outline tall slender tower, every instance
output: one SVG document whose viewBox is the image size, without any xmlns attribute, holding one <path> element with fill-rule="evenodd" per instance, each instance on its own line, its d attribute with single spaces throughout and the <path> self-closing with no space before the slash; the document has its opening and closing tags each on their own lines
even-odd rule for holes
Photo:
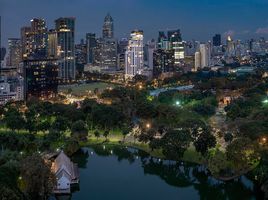
<svg viewBox="0 0 268 200">
<path fill-rule="evenodd" d="M 108 13 L 105 18 L 104 20 L 103 29 L 103 38 L 105 39 L 109 38 L 113 38 L 114 36 L 114 27 L 113 20 L 110 14 Z"/>
<path fill-rule="evenodd" d="M 140 74 L 144 67 L 144 53 L 143 46 L 144 48 L 143 39 L 143 31 L 139 30 L 133 30 L 131 34 L 125 56 L 126 56 L 125 61 L 125 72 L 126 78 L 131 78 L 135 76 L 136 74 Z"/>
<path fill-rule="evenodd" d="M 60 64 L 59 72 L 59 76 L 63 82 L 66 82 L 71 81 L 75 79 L 76 70 L 75 63 L 75 41 L 74 37 L 75 27 L 75 18 L 71 17 L 67 18 L 60 18 L 56 20 L 55 21 L 56 26 L 57 36 L 58 45 L 60 49 L 59 58 L 59 66 Z"/>
</svg>

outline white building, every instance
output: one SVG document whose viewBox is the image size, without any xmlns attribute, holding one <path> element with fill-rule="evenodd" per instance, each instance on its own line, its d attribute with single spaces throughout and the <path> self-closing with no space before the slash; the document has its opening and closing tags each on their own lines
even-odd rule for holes
<svg viewBox="0 0 268 200">
<path fill-rule="evenodd" d="M 24 99 L 24 89 L 23 78 L 20 76 L 16 77 L 0 77 L 0 105 L 4 105 L 7 103 L 11 101 L 23 101 Z"/>
<path fill-rule="evenodd" d="M 126 78 L 133 78 L 136 74 L 140 74 L 144 67 L 144 53 L 143 46 L 144 48 L 143 39 L 143 31 L 135 30 L 136 31 L 132 31 L 131 36 L 129 40 L 128 46 L 125 55 L 125 74 Z"/>
<path fill-rule="evenodd" d="M 209 67 L 210 63 L 210 49 L 208 45 L 206 44 L 200 44 L 200 48 L 201 62 L 201 68 L 208 67 Z"/>
<path fill-rule="evenodd" d="M 195 52 L 195 71 L 197 71 L 200 67 L 201 69 L 201 53 L 199 52 Z"/>
<path fill-rule="evenodd" d="M 72 162 L 71 161 L 64 153 L 65 152 L 61 151 L 52 164 L 52 171 L 56 176 L 57 184 L 54 191 L 56 193 L 70 193 L 71 185 L 73 184 L 77 184 L 79 181 L 78 166 Z"/>
</svg>

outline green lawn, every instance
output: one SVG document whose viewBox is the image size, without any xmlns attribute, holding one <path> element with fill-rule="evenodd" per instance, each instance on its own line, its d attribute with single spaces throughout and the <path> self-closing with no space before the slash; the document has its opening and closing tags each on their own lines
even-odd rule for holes
<svg viewBox="0 0 268 200">
<path fill-rule="evenodd" d="M 100 92 L 108 88 L 114 88 L 115 86 L 114 84 L 99 82 L 95 82 L 97 83 L 79 84 L 81 85 L 76 84 L 72 85 L 62 85 L 58 87 L 59 92 L 67 93 L 70 88 L 72 90 L 72 94 L 78 96 L 82 96 L 88 94 L 90 90 L 92 92 L 92 94 L 97 87 Z"/>
</svg>

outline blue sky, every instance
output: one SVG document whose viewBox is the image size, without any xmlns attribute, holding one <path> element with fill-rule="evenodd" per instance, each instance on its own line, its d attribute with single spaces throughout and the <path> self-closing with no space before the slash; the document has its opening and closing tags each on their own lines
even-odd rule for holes
<svg viewBox="0 0 268 200">
<path fill-rule="evenodd" d="M 203 41 L 209 40 L 216 33 L 228 33 L 233 34 L 234 38 L 241 39 L 264 36 L 268 39 L 268 0 L 0 0 L 0 13 L 2 17 L 2 43 L 6 45 L 8 37 L 19 37 L 20 27 L 29 24 L 32 17 L 41 17 L 46 19 L 49 28 L 53 28 L 55 19 L 62 16 L 76 16 L 76 41 L 80 40 L 87 32 L 94 32 L 100 35 L 104 16 L 109 12 L 115 20 L 115 34 L 118 39 L 122 37 L 127 37 L 130 31 L 136 28 L 144 29 L 145 39 L 156 38 L 158 30 L 176 29 L 180 28 L 183 35 L 183 39 L 188 40 L 195 39 Z"/>
</svg>

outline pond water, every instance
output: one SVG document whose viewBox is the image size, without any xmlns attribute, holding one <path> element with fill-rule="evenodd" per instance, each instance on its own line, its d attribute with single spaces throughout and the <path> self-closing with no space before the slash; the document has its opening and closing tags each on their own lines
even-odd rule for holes
<svg viewBox="0 0 268 200">
<path fill-rule="evenodd" d="M 195 200 L 199 199 L 208 200 L 219 200 L 223 199 L 238 200 L 249 200 L 258 199 L 252 182 L 244 176 L 236 180 L 228 182 L 224 182 L 218 181 L 211 177 L 207 171 L 203 166 L 182 162 L 178 163 L 171 161 L 164 161 L 150 157 L 147 153 L 131 148 L 115 146 L 104 146 L 100 145 L 95 147 L 85 148 L 73 156 L 73 161 L 79 164 L 80 180 L 79 189 L 73 193 L 71 199 L 74 200 L 148 200 Z"/>
</svg>

